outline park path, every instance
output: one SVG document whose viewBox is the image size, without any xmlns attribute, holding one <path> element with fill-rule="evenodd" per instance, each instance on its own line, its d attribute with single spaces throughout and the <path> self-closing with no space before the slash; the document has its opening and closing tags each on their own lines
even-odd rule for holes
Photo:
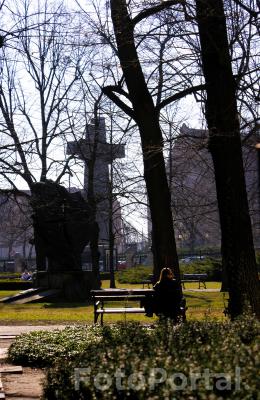
<svg viewBox="0 0 260 400">
<path fill-rule="evenodd" d="M 39 326 L 27 325 L 25 326 L 13 325 L 7 326 L 0 326 L 0 399 L 11 400 L 33 400 L 40 399 L 42 394 L 42 382 L 44 378 L 44 373 L 43 369 L 23 367 L 22 370 L 6 362 L 7 352 L 9 347 L 14 340 L 16 336 L 22 333 L 26 333 L 37 330 L 44 330 L 63 329 L 65 325 L 49 325 Z"/>
</svg>

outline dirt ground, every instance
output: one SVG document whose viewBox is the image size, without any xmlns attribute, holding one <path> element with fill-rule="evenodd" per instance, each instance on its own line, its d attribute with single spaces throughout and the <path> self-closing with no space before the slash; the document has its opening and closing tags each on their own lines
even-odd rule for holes
<svg viewBox="0 0 260 400">
<path fill-rule="evenodd" d="M 40 399 L 42 394 L 42 381 L 44 378 L 44 374 L 43 370 L 39 369 L 35 369 L 24 367 L 22 374 L 1 374 L 2 376 L 1 378 L 6 400 L 12 400 L 10 399 L 21 400 L 25 400 Z M 1 366 L 10 366 L 10 364 L 1 364 Z"/>
</svg>

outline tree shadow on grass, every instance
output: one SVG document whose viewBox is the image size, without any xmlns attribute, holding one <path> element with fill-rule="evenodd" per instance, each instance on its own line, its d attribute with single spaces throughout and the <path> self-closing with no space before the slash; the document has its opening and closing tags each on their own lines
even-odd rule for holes
<svg viewBox="0 0 260 400">
<path fill-rule="evenodd" d="M 209 304 L 214 302 L 214 300 L 209 298 L 197 296 L 192 294 L 193 295 L 188 294 L 184 294 L 186 295 L 184 296 L 186 299 L 186 300 L 190 298 L 191 302 L 193 300 L 197 300 L 201 302 L 201 303 L 205 302 L 205 303 Z"/>
<path fill-rule="evenodd" d="M 93 306 L 93 304 L 91 301 L 91 300 L 83 302 L 69 302 L 66 300 L 62 301 L 61 299 L 60 301 L 56 301 L 51 303 L 44 304 L 44 308 L 75 308 L 82 307 Z"/>
</svg>

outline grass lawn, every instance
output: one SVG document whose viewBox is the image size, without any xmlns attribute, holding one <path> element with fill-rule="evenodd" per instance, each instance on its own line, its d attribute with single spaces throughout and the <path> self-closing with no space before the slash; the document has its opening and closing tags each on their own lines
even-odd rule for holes
<svg viewBox="0 0 260 400">
<path fill-rule="evenodd" d="M 52 323 L 56 324 L 61 323 L 93 323 L 93 305 L 88 303 L 45 303 L 40 303 L 16 305 L 7 304 L 5 305 L 0 305 L 0 321 L 4 324 L 33 324 Z M 206 316 L 212 318 L 224 319 L 223 310 L 224 308 L 223 293 L 218 292 L 192 291 L 187 290 L 184 294 L 186 298 L 188 307 L 187 316 L 190 319 L 202 319 Z M 104 315 L 104 322 L 127 321 L 131 320 L 149 323 L 157 319 L 156 317 L 148 318 L 141 314 L 117 314 L 113 315 Z M 220 284 L 216 282 L 208 282 L 206 288 L 215 289 L 220 288 Z M 117 287 L 128 288 L 139 288 L 143 285 L 118 284 Z M 15 294 L 15 291 L 0 291 L 0 297 Z M 198 284 L 187 284 L 187 289 L 198 289 Z M 109 287 L 109 281 L 103 281 L 102 287 L 105 288 Z"/>
<path fill-rule="evenodd" d="M 20 292 L 21 291 L 13 290 L 0 290 L 0 298 L 2 298 L 14 295 Z"/>
</svg>

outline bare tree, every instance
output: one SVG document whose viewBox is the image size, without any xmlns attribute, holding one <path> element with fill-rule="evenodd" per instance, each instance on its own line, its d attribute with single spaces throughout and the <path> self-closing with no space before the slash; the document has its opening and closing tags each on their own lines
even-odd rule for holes
<svg viewBox="0 0 260 400">
<path fill-rule="evenodd" d="M 260 296 L 251 225 L 249 213 L 242 156 L 236 92 L 236 83 L 233 75 L 227 35 L 225 14 L 222 0 L 206 1 L 196 0 L 197 16 L 201 47 L 201 57 L 206 86 L 207 97 L 206 102 L 206 117 L 209 130 L 209 148 L 213 159 L 222 235 L 222 246 L 223 266 L 227 274 L 230 297 L 229 306 L 229 313 L 233 319 L 244 310 L 246 300 L 249 300 L 253 310 L 259 317 L 260 313 Z"/>
<path fill-rule="evenodd" d="M 7 186 L 15 188 L 26 183 L 32 193 L 36 182 L 45 182 L 51 179 L 59 182 L 69 170 L 70 157 L 65 161 L 66 138 L 71 132 L 70 118 L 68 116 L 67 104 L 69 98 L 71 103 L 70 117 L 73 113 L 73 105 L 76 100 L 77 94 L 72 90 L 79 77 L 78 72 L 79 67 L 84 67 L 72 40 L 71 32 L 68 28 L 69 17 L 61 5 L 57 5 L 54 9 L 48 7 L 46 2 L 38 4 L 39 8 L 25 2 L 17 4 L 17 9 L 12 11 L 12 16 L 18 33 L 4 42 L 2 73 L 0 84 L 0 108 L 1 114 L 0 125 L 2 133 L 0 154 L 1 174 Z M 45 258 L 40 247 L 36 245 L 38 264 L 43 268 L 45 264 Z"/>
<path fill-rule="evenodd" d="M 163 138 L 159 122 L 159 111 L 162 107 L 162 104 L 158 102 L 157 106 L 154 105 L 152 95 L 148 89 L 135 44 L 134 29 L 135 25 L 146 17 L 166 7 L 165 4 L 154 8 L 142 11 L 132 19 L 130 16 L 125 1 L 115 0 L 111 2 L 111 13 L 117 45 L 117 53 L 120 60 L 124 78 L 128 91 L 127 93 L 121 85 L 115 86 L 109 86 L 104 88 L 104 92 L 128 115 L 134 119 L 138 126 L 141 138 L 144 167 L 144 176 L 146 184 L 152 221 L 154 265 L 154 271 L 155 277 L 158 277 L 161 267 L 165 265 L 170 267 L 174 266 L 177 279 L 179 279 L 179 274 L 178 261 L 172 221 L 170 196 L 165 167 L 163 152 Z M 169 6 L 178 2 L 165 2 Z M 122 102 L 122 95 L 128 101 Z M 126 103 L 130 101 L 131 107 Z M 163 104 L 167 105 L 166 99 Z"/>
</svg>

